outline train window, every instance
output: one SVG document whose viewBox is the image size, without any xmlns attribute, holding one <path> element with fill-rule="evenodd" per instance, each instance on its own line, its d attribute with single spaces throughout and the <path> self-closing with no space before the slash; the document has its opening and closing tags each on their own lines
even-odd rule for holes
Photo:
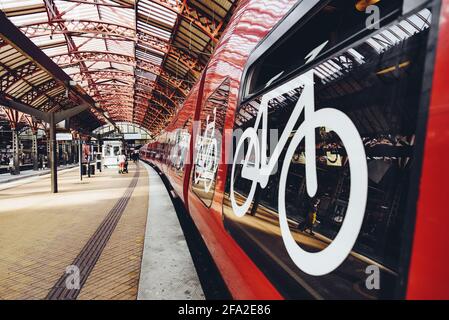
<svg viewBox="0 0 449 320">
<path fill-rule="evenodd" d="M 306 57 L 307 54 L 324 42 L 327 41 L 326 51 L 330 50 L 352 40 L 350 38 L 359 37 L 366 31 L 367 15 L 363 10 L 357 10 L 354 5 L 355 1 L 339 0 L 333 0 L 331 1 L 324 1 L 316 8 L 310 12 L 315 13 L 310 19 L 306 18 L 300 20 L 298 24 L 287 34 L 279 44 L 260 57 L 255 63 L 251 65 L 250 75 L 247 85 L 248 90 L 245 94 L 253 94 L 269 86 L 276 81 L 283 78 L 294 70 L 300 68 L 306 64 L 307 59 L 298 59 L 298 57 Z M 380 25 L 390 21 L 398 15 L 399 10 L 402 0 L 377 1 L 376 4 L 380 14 Z M 355 53 L 353 59 L 360 58 Z"/>
<path fill-rule="evenodd" d="M 211 205 L 215 189 L 216 176 L 221 155 L 221 136 L 223 132 L 226 110 L 227 109 L 230 84 L 229 79 L 225 79 L 221 85 L 210 96 L 206 101 L 202 108 L 200 121 L 201 127 L 197 135 L 193 161 L 192 180 L 192 187 L 193 191 L 207 206 Z"/>
<path fill-rule="evenodd" d="M 297 72 L 287 81 L 244 101 L 236 113 L 234 128 L 244 133 L 234 148 L 234 162 L 228 166 L 227 184 L 223 206 L 225 228 L 286 298 L 360 299 L 393 298 L 400 278 L 399 260 L 403 244 L 402 239 L 411 174 L 414 164 L 415 137 L 417 130 L 427 54 L 432 53 L 431 36 L 432 7 L 422 7 L 410 14 L 403 16 L 351 43 L 338 51 L 319 56 L 310 65 L 310 69 Z M 254 81 L 263 86 L 271 76 L 271 60 L 264 60 Z M 308 52 L 321 45 L 306 37 L 313 46 L 294 54 L 300 65 Z M 354 6 L 338 7 L 341 17 L 351 17 Z M 278 141 L 272 145 L 268 136 L 264 137 L 263 132 L 278 131 Z M 377 270 L 379 284 L 373 287 L 368 283 L 372 270 Z M 316 31 L 312 35 L 335 36 L 319 28 L 330 24 L 315 25 Z M 339 44 L 321 37 L 323 53 L 330 46 Z M 316 15 L 328 15 L 329 8 L 325 6 Z M 283 46 L 301 48 L 298 44 L 284 42 Z M 349 19 L 344 24 L 346 33 L 351 31 Z M 286 41 L 294 41 L 299 38 L 294 34 Z M 303 29 L 297 29 L 297 34 L 304 34 Z M 337 35 L 338 42 L 345 39 Z"/>
</svg>

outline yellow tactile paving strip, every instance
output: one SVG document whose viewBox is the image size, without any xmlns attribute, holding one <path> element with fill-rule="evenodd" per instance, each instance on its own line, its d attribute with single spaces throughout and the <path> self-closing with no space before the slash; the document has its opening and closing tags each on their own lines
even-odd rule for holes
<svg viewBox="0 0 449 320">
<path fill-rule="evenodd" d="M 145 228 L 148 206 L 148 178 L 146 170 L 141 166 L 140 177 L 128 205 L 101 256 L 82 289 L 78 298 L 79 300 L 86 299 L 114 299 L 125 300 L 137 298 L 138 286 L 143 249 Z"/>
<path fill-rule="evenodd" d="M 134 165 L 130 165 L 130 174 L 118 175 L 115 169 L 107 169 L 102 173 L 80 182 L 77 169 L 60 175 L 60 193 L 54 195 L 49 193 L 49 177 L 43 178 L 29 184 L 0 191 L 0 299 L 43 299 L 68 266 L 78 254 L 109 211 L 123 194 L 128 186 L 134 174 Z M 98 262 L 80 293 L 79 298 L 86 299 L 97 298 L 136 299 L 136 297 L 147 211 L 148 198 L 148 180 L 146 170 L 141 170 L 140 178 L 131 199 Z M 127 259 L 132 262 L 124 263 Z"/>
</svg>

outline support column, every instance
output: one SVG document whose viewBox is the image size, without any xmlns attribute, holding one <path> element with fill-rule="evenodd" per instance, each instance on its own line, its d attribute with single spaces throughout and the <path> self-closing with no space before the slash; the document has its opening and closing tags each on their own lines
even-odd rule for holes
<svg viewBox="0 0 449 320">
<path fill-rule="evenodd" d="M 35 133 L 33 130 L 32 135 L 32 156 L 33 166 L 33 170 L 36 171 L 39 169 L 38 153 L 37 138 L 37 130 Z"/>
<path fill-rule="evenodd" d="M 46 161 L 45 166 L 46 169 L 50 168 L 50 161 L 51 157 L 50 146 L 50 132 L 48 129 L 46 132 L 46 153 L 47 157 Z"/>
<path fill-rule="evenodd" d="M 13 161 L 13 166 L 12 170 L 14 175 L 16 175 L 20 174 L 20 170 L 19 153 L 19 132 L 15 129 L 13 129 L 12 132 L 12 141 Z"/>
<path fill-rule="evenodd" d="M 61 148 L 62 154 L 62 158 L 64 162 L 64 163 L 62 164 L 67 165 L 68 160 L 68 156 L 66 155 L 68 155 L 66 147 L 67 145 L 66 146 L 66 141 L 61 141 Z"/>
<path fill-rule="evenodd" d="M 57 169 L 57 163 L 58 159 L 57 155 L 58 151 L 57 149 L 58 147 L 56 137 L 56 125 L 55 120 L 54 113 L 50 113 L 50 133 L 48 141 L 49 141 L 50 147 L 50 156 L 49 160 L 51 164 L 51 191 L 52 193 L 56 193 L 58 192 Z"/>
<path fill-rule="evenodd" d="M 82 182 L 83 177 L 82 170 L 83 163 L 83 158 L 82 141 L 80 137 L 78 145 L 79 150 L 78 155 L 80 171 L 80 179 Z"/>
<path fill-rule="evenodd" d="M 73 140 L 67 143 L 67 163 L 73 164 L 71 163 L 75 162 L 73 160 L 73 153 L 72 155 L 73 147 Z"/>
</svg>

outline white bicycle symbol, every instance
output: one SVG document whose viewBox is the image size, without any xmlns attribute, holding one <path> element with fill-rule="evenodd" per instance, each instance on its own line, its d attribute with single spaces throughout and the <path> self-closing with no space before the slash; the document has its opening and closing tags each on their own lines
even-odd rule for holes
<svg viewBox="0 0 449 320">
<path fill-rule="evenodd" d="M 213 112 L 214 118 L 212 122 L 209 122 L 210 117 L 208 114 L 206 121 L 206 127 L 203 136 L 198 136 L 197 149 L 197 154 L 195 162 L 195 168 L 194 181 L 196 185 L 202 180 L 204 184 L 204 190 L 207 194 L 210 190 L 214 181 L 214 176 L 218 166 L 218 144 L 215 135 L 216 109 L 214 107 Z"/>
<path fill-rule="evenodd" d="M 250 207 L 258 184 L 264 189 L 267 185 L 270 177 L 279 159 L 281 152 L 286 145 L 303 110 L 304 110 L 304 120 L 295 133 L 288 147 L 282 165 L 279 186 L 279 220 L 282 238 L 287 251 L 289 255 L 299 269 L 311 275 L 318 276 L 328 274 L 337 268 L 346 258 L 351 251 L 356 241 L 362 225 L 366 203 L 368 186 L 368 172 L 364 147 L 359 132 L 348 116 L 339 110 L 332 108 L 326 108 L 315 111 L 313 69 L 286 83 L 263 96 L 258 112 L 254 126 L 246 129 L 243 133 L 237 145 L 231 173 L 230 198 L 234 214 L 239 217 L 243 217 Z M 285 195 L 288 173 L 292 157 L 302 140 L 305 139 L 305 165 L 307 194 L 311 197 L 315 196 L 318 185 L 317 180 L 316 161 L 315 128 L 324 127 L 331 129 L 337 134 L 344 145 L 349 159 L 350 171 L 350 192 L 348 206 L 345 218 L 339 232 L 331 244 L 321 251 L 313 253 L 304 250 L 298 246 L 289 229 L 286 212 Z M 301 86 L 303 87 L 300 97 L 270 158 L 267 157 L 268 101 Z M 247 152 L 240 164 L 243 165 L 241 172 L 241 177 L 252 182 L 249 193 L 243 204 L 238 205 L 234 188 L 235 174 L 239 152 L 244 146 L 244 140 L 247 140 Z M 257 132 L 262 120 L 261 144 Z"/>
</svg>

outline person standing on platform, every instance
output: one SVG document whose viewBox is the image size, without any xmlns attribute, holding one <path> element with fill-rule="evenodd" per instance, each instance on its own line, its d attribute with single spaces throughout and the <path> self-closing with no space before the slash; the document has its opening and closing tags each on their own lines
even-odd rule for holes
<svg viewBox="0 0 449 320">
<path fill-rule="evenodd" d="M 119 170 L 119 174 L 123 174 L 124 173 L 124 169 L 126 160 L 126 157 L 124 153 L 122 152 L 118 157 Z"/>
<path fill-rule="evenodd" d="M 315 225 L 317 222 L 317 216 L 318 208 L 320 203 L 320 199 L 318 198 L 314 198 L 310 203 L 310 204 L 307 210 L 307 214 L 303 223 L 299 224 L 298 228 L 304 233 L 307 229 L 311 235 L 314 235 L 313 229 Z"/>
<path fill-rule="evenodd" d="M 9 159 L 9 171 L 12 176 L 14 173 L 14 162 L 13 157 L 12 155 Z"/>
</svg>

